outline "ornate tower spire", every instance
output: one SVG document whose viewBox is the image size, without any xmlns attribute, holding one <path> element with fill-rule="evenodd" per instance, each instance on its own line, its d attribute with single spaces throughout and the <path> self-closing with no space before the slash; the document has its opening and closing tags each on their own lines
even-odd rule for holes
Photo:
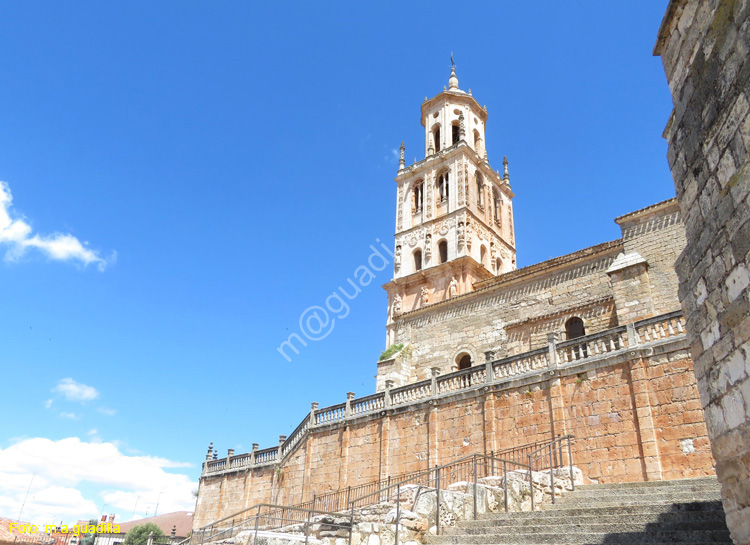
<svg viewBox="0 0 750 545">
<path fill-rule="evenodd" d="M 504 168 L 504 173 L 503 177 L 504 181 L 508 182 L 509 181 L 509 177 L 508 162 L 507 156 L 504 156 L 503 162 Z"/>
<path fill-rule="evenodd" d="M 457 90 L 459 89 L 458 84 L 458 80 L 455 73 L 455 66 L 452 66 L 451 69 L 451 77 L 450 75 L 448 86 L 449 90 Z"/>
<path fill-rule="evenodd" d="M 405 152 L 405 145 L 403 141 L 401 143 L 400 149 L 399 170 L 403 170 L 405 167 L 405 156 L 404 158 Z"/>
</svg>

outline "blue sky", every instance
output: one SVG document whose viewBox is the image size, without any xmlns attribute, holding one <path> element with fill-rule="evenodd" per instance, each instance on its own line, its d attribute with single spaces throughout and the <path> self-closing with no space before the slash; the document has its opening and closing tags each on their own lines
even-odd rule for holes
<svg viewBox="0 0 750 545">
<path fill-rule="evenodd" d="M 0 181 L 0 270 L 3 392 L 0 406 L 0 516 L 16 517 L 31 482 L 24 518 L 73 520 L 111 511 L 121 519 L 152 513 L 158 498 L 160 513 L 190 505 L 207 445 L 246 451 L 254 441 L 267 448 L 294 429 L 314 401 L 324 406 L 344 401 L 347 390 L 362 395 L 374 392 L 375 363 L 385 341 L 386 296 L 380 286 L 390 279 L 391 267 L 377 274 L 323 341 L 311 342 L 288 363 L 277 351 L 309 306 L 320 305 L 366 261 L 377 238 L 392 245 L 398 145 L 405 140 L 407 162 L 424 157 L 419 105 L 447 85 L 452 50 L 459 80 L 489 112 L 486 141 L 490 163 L 501 170 L 503 155 L 509 158 L 519 267 L 619 237 L 613 217 L 674 196 L 662 132 L 672 107 L 660 60 L 651 54 L 667 1 L 480 2 L 458 8 L 454 2 L 373 3 L 323 2 L 180 2 L 7 2 L 0 4 Z"/>
</svg>

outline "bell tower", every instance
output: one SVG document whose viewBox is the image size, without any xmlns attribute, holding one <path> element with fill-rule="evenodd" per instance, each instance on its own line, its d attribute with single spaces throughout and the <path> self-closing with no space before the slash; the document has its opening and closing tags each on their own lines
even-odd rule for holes
<svg viewBox="0 0 750 545">
<path fill-rule="evenodd" d="M 421 107 L 421 122 L 425 129 L 425 158 L 407 167 L 404 160 L 405 146 L 401 144 L 399 169 L 395 179 L 397 187 L 394 278 L 383 287 L 388 293 L 387 347 L 396 342 L 396 326 L 400 315 L 471 292 L 474 282 L 514 270 L 517 266 L 513 222 L 512 201 L 507 158 L 503 162 L 503 175 L 490 167 L 485 145 L 487 110 L 474 99 L 470 90 L 466 92 L 460 89 L 453 65 L 447 88 L 430 99 L 426 98 Z"/>
</svg>

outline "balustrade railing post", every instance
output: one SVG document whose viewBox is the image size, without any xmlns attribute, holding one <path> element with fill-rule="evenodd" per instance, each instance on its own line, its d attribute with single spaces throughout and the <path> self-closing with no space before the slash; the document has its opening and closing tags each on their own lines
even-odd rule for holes
<svg viewBox="0 0 750 545">
<path fill-rule="evenodd" d="M 494 382 L 494 373 L 493 362 L 495 358 L 495 351 L 485 351 L 486 363 L 485 362 L 486 369 L 485 373 L 486 375 L 486 382 L 490 383 Z"/>
<path fill-rule="evenodd" d="M 437 367 L 431 367 L 431 393 L 432 397 L 436 397 L 438 393 L 437 380 L 439 373 L 440 369 Z"/>
<path fill-rule="evenodd" d="M 477 518 L 477 456 L 475 453 L 473 461 L 473 505 L 474 515 L 473 517 L 475 521 Z"/>
<path fill-rule="evenodd" d="M 632 322 L 626 325 L 626 330 L 628 346 L 630 348 L 637 346 L 639 344 L 639 339 L 635 328 L 635 324 Z"/>
<path fill-rule="evenodd" d="M 254 467 L 256 463 L 256 454 L 260 445 L 257 443 L 252 443 L 252 449 L 250 455 L 250 467 Z"/>
<path fill-rule="evenodd" d="M 349 419 L 352 415 L 351 407 L 351 403 L 355 396 L 355 392 L 348 392 L 345 407 L 345 419 Z"/>
<path fill-rule="evenodd" d="M 316 411 L 318 410 L 318 406 L 319 406 L 318 402 L 311 402 L 310 421 L 309 423 L 310 427 L 314 427 L 316 424 Z"/>
<path fill-rule="evenodd" d="M 390 408 L 392 405 L 391 389 L 393 389 L 394 381 L 389 379 L 385 381 L 384 404 L 385 408 Z"/>
<path fill-rule="evenodd" d="M 279 443 L 277 453 L 277 462 L 280 466 L 282 459 L 283 445 L 286 440 L 286 435 L 280 435 L 279 438 Z"/>
<path fill-rule="evenodd" d="M 557 354 L 558 332 L 552 332 L 547 334 L 548 346 L 548 351 L 549 367 L 555 367 L 559 364 Z"/>
</svg>

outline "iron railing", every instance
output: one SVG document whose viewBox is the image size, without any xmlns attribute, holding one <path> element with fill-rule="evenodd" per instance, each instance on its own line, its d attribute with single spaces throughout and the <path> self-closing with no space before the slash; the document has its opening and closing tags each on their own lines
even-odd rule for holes
<svg viewBox="0 0 750 545">
<path fill-rule="evenodd" d="M 219 540 L 229 539 L 244 531 L 252 531 L 252 545 L 256 545 L 259 536 L 263 537 L 272 532 L 279 533 L 305 535 L 304 543 L 308 543 L 310 535 L 310 530 L 313 524 L 320 524 L 320 530 L 346 534 L 351 545 L 351 535 L 353 523 L 353 514 L 332 512 L 327 511 L 262 503 L 254 506 L 241 513 L 255 513 L 239 520 L 232 517 L 228 517 L 193 532 L 190 541 L 191 545 L 197 545 Z"/>
</svg>

